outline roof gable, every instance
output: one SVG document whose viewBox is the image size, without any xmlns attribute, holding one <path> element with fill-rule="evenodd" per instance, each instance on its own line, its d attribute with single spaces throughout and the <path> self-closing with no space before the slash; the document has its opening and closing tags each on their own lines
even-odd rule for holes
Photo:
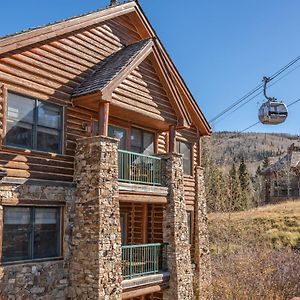
<svg viewBox="0 0 300 300">
<path fill-rule="evenodd" d="M 106 101 L 111 102 L 113 97 L 114 92 L 125 79 L 149 57 L 151 57 L 151 61 L 154 65 L 154 72 L 159 74 L 159 85 L 163 85 L 168 97 L 168 106 L 170 103 L 172 112 L 176 112 L 177 125 L 186 127 L 191 125 L 191 118 L 181 99 L 169 80 L 168 75 L 161 64 L 161 62 L 155 50 L 155 46 L 152 39 L 146 39 L 125 47 L 109 56 L 100 63 L 98 65 L 93 73 L 88 77 L 74 90 L 73 96 L 73 103 L 76 105 L 84 105 L 87 101 L 92 102 Z M 158 103 L 153 103 L 154 106 L 162 108 Z M 153 112 L 158 110 L 153 108 Z M 165 119 L 171 121 L 168 117 Z M 170 124 L 174 124 L 172 120 Z"/>
<path fill-rule="evenodd" d="M 94 72 L 83 81 L 80 86 L 75 89 L 72 96 L 75 98 L 81 96 L 97 92 L 101 92 L 119 75 L 126 70 L 126 69 L 143 50 L 148 46 L 149 46 L 152 41 L 150 39 L 144 40 L 128 46 L 114 53 L 99 63 Z"/>
<path fill-rule="evenodd" d="M 201 135 L 205 135 L 210 134 L 211 130 L 209 125 L 192 95 L 166 51 L 136 0 L 124 3 L 75 18 L 70 19 L 65 21 L 44 27 L 31 30 L 23 33 L 0 39 L 0 55 L 4 53 L 48 40 L 54 38 L 101 23 L 107 20 L 113 19 L 119 16 L 126 15 L 132 20 L 140 35 L 143 39 L 150 38 L 154 38 L 155 50 L 155 55 L 161 60 L 160 65 L 165 75 L 171 91 L 176 98 L 179 105 L 179 110 L 185 114 L 184 119 L 191 117 L 194 125 L 198 128 Z M 188 111 L 187 115 L 184 111 Z"/>
</svg>

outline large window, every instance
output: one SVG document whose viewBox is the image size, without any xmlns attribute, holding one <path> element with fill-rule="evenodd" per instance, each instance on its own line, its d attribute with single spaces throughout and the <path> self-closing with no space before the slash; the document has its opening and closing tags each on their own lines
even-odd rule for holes
<svg viewBox="0 0 300 300">
<path fill-rule="evenodd" d="M 49 152 L 59 153 L 61 152 L 62 128 L 62 111 L 61 107 L 34 99 L 11 93 L 9 93 L 8 96 L 6 144 L 12 146 Z"/>
<path fill-rule="evenodd" d="M 3 235 L 2 256 L 3 262 L 7 262 L 23 260 L 31 260 L 36 259 L 57 257 L 60 256 L 60 208 L 54 208 L 10 207 L 4 207 Z"/>
<path fill-rule="evenodd" d="M 142 153 L 146 155 L 153 155 L 155 151 L 154 146 L 154 133 L 153 133 L 136 128 L 132 128 L 131 131 L 131 151 L 138 153 Z"/>
<path fill-rule="evenodd" d="M 179 140 L 177 140 L 176 143 L 176 152 L 183 155 L 183 166 L 184 174 L 188 175 L 192 175 L 192 145 L 189 143 Z"/>
</svg>

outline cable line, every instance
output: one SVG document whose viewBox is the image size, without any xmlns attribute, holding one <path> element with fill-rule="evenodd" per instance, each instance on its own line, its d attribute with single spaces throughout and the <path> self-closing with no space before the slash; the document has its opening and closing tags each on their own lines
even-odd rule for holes
<svg viewBox="0 0 300 300">
<path fill-rule="evenodd" d="M 244 132 L 250 129 L 260 123 L 260 121 L 257 122 L 249 126 L 240 132 Z M 290 107 L 299 102 L 300 102 L 300 98 L 296 100 L 287 105 L 287 107 Z"/>
<path fill-rule="evenodd" d="M 214 122 L 229 111 L 231 110 L 251 96 L 261 89 L 264 86 L 262 82 L 261 84 L 257 86 L 249 92 L 239 99 L 232 104 L 220 113 L 210 120 L 211 123 Z M 286 65 L 276 72 L 270 77 L 270 81 L 271 81 L 280 75 L 293 65 L 298 61 L 300 60 L 300 56 L 297 57 L 291 61 Z M 247 104 L 249 102 L 248 100 Z"/>
<path fill-rule="evenodd" d="M 245 102 L 240 104 L 239 106 L 232 111 L 231 111 L 222 118 L 221 117 L 217 120 L 214 123 L 214 125 L 218 124 L 221 121 L 228 117 L 254 99 L 263 93 L 263 91 L 261 91 L 257 93 L 252 97 Z M 300 65 L 298 65 L 285 74 L 269 85 L 269 87 L 273 86 L 280 81 L 296 70 L 300 67 Z"/>
</svg>

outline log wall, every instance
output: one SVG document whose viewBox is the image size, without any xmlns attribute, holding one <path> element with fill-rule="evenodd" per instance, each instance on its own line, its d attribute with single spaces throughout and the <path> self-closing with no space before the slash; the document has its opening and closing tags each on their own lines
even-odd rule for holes
<svg viewBox="0 0 300 300">
<path fill-rule="evenodd" d="M 120 202 L 120 212 L 126 214 L 127 238 L 127 244 L 133 244 L 156 243 L 163 243 L 163 226 L 162 228 L 164 205 L 162 204 L 143 204 L 124 202 Z M 146 216 L 144 216 L 144 205 L 146 205 Z M 144 232 L 147 234 L 145 236 L 146 240 L 143 240 Z"/>
<path fill-rule="evenodd" d="M 3 144 L 0 148 L 0 167 L 5 169 L 9 177 L 44 179 L 63 181 L 73 181 L 74 156 L 77 138 L 91 136 L 91 131 L 86 129 L 92 127 L 93 120 L 97 119 L 97 113 L 84 108 L 73 107 L 70 98 L 73 89 L 79 85 L 84 78 L 93 72 L 94 66 L 106 57 L 119 49 L 125 44 L 130 44 L 142 38 L 128 16 L 125 15 L 51 40 L 25 48 L 0 55 L 0 135 L 5 128 L 5 99 L 6 89 L 32 97 L 64 106 L 64 149 L 63 154 L 53 154 L 7 147 Z M 114 105 L 125 105 L 133 109 L 139 108 L 158 116 L 169 123 L 176 122 L 176 115 L 169 101 L 159 76 L 150 57 L 149 57 L 126 78 L 113 94 Z M 194 194 L 193 190 L 194 184 L 193 176 L 186 176 L 185 180 L 186 200 L 188 205 L 193 206 Z M 168 134 L 164 132 L 157 132 L 157 153 L 164 153 L 168 151 Z M 196 130 L 190 129 L 177 131 L 177 137 L 193 142 L 196 137 Z M 194 163 L 196 164 L 198 152 L 196 144 L 194 144 Z M 119 116 L 121 120 L 125 116 Z"/>
<path fill-rule="evenodd" d="M 51 154 L 35 151 L 16 149 L 4 146 L 0 150 L 0 167 L 5 168 L 9 177 L 15 177 L 69 181 L 73 181 L 73 165 L 77 138 L 89 136 L 90 132 L 84 131 L 85 123 L 91 127 L 92 119 L 96 114 L 84 108 L 74 108 L 71 104 L 71 95 L 74 88 L 79 85 L 82 80 L 92 72 L 96 64 L 114 52 L 121 48 L 123 44 L 129 44 L 140 40 L 140 36 L 127 15 L 113 19 L 87 29 L 76 31 L 71 34 L 47 41 L 41 44 L 36 44 L 24 49 L 0 55 L 0 112 L 1 124 L 3 124 L 2 104 L 4 100 L 3 85 L 10 91 L 47 101 L 63 106 L 65 118 L 64 147 L 65 147 L 63 155 Z M 0 126 L 0 134 L 4 127 Z"/>
</svg>

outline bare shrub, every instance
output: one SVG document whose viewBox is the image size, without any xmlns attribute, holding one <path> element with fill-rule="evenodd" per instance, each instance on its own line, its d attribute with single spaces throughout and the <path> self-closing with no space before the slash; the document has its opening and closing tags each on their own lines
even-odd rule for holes
<svg viewBox="0 0 300 300">
<path fill-rule="evenodd" d="M 250 248 L 227 255 L 215 255 L 212 257 L 213 273 L 213 283 L 214 299 L 252 299 L 280 300 L 291 299 L 300 294 L 300 253 L 294 252 L 288 249 L 275 250 L 275 249 Z"/>
</svg>

